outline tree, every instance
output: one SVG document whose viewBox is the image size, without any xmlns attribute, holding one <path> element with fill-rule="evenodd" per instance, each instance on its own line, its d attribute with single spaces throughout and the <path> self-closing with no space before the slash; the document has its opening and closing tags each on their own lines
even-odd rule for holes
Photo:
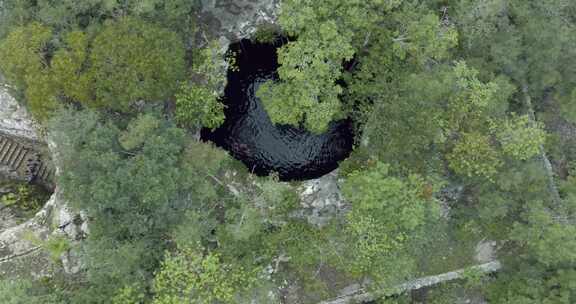
<svg viewBox="0 0 576 304">
<path fill-rule="evenodd" d="M 464 133 L 459 141 L 455 144 L 454 148 L 447 157 L 451 168 L 458 174 L 469 177 L 479 176 L 490 179 L 496 174 L 499 166 L 501 166 L 501 162 L 499 154 L 490 144 L 489 138 L 478 133 Z"/>
<path fill-rule="evenodd" d="M 80 31 L 73 31 L 66 34 L 63 45 L 60 49 L 56 50 L 50 63 L 51 73 L 53 74 L 54 84 L 57 88 L 60 95 L 64 96 L 68 99 L 80 102 L 87 103 L 93 99 L 94 80 L 86 71 L 86 65 L 89 65 L 88 60 L 90 38 L 87 33 Z"/>
<path fill-rule="evenodd" d="M 213 90 L 207 87 L 198 85 L 192 85 L 190 86 L 182 85 L 179 92 L 176 95 L 176 120 L 183 125 L 197 128 L 202 126 L 207 128 L 214 129 L 221 125 L 224 121 L 224 105 L 221 103 Z"/>
<path fill-rule="evenodd" d="M 168 254 L 163 262 L 160 270 L 156 275 L 154 281 L 154 304 L 170 304 L 193 303 L 205 304 L 222 303 L 238 303 L 238 295 L 249 290 L 256 281 L 257 270 L 245 270 L 241 266 L 224 263 L 218 254 L 212 253 L 204 254 L 202 248 L 180 248 L 177 254 Z"/>
<path fill-rule="evenodd" d="M 89 101 L 89 105 L 98 106 L 107 106 L 115 109 L 126 110 L 131 102 L 140 100 L 149 101 L 162 101 L 172 97 L 177 88 L 178 82 L 183 80 L 185 71 L 184 50 L 183 43 L 177 35 L 165 29 L 131 18 L 124 18 L 117 22 L 111 22 L 105 25 L 102 30 L 94 39 L 90 57 L 91 67 L 88 73 L 94 82 L 94 101 Z"/>
<path fill-rule="evenodd" d="M 284 82 L 275 85 L 270 81 L 261 86 L 257 93 L 274 123 L 289 124 L 298 126 L 303 121 L 306 128 L 314 132 L 320 133 L 326 130 L 328 125 L 340 112 L 340 102 L 338 98 L 342 92 L 342 88 L 334 82 L 341 76 L 341 64 L 343 60 L 350 60 L 354 52 L 349 44 L 337 29 L 335 22 L 327 22 L 319 25 L 318 32 L 313 34 L 316 39 L 307 39 L 302 35 L 298 41 L 289 43 L 278 50 L 278 59 L 280 66 L 277 71 Z"/>
<path fill-rule="evenodd" d="M 513 1 L 492 0 L 483 2 L 473 1 L 457 1 L 454 12 L 457 25 L 465 41 L 463 45 L 463 55 L 486 73 L 497 73 L 507 75 L 517 83 L 525 83 L 530 89 L 530 93 L 535 100 L 539 100 L 550 90 L 561 103 L 570 104 L 570 94 L 576 80 L 576 75 L 570 63 L 575 55 L 576 38 L 571 34 L 574 23 L 572 16 L 576 7 L 573 2 L 557 0 L 535 3 L 529 3 L 517 0 Z"/>
<path fill-rule="evenodd" d="M 32 23 L 28 26 L 15 28 L 5 40 L 3 40 L 0 46 L 0 61 L 3 75 L 12 82 L 15 86 L 24 88 L 27 83 L 26 78 L 34 73 L 38 73 L 48 66 L 44 56 L 49 42 L 52 36 L 52 31 L 48 28 L 38 23 Z"/>
<path fill-rule="evenodd" d="M 348 98 L 353 102 L 361 104 L 360 109 L 356 116 L 361 122 L 362 141 L 367 142 L 364 146 L 373 157 L 384 160 L 393 159 L 396 167 L 410 167 L 421 172 L 428 170 L 441 171 L 443 166 L 439 158 L 445 151 L 451 151 L 457 143 L 458 138 L 465 138 L 462 134 L 474 132 L 484 137 L 485 149 L 496 149 L 491 146 L 489 122 L 495 120 L 501 121 L 505 116 L 508 100 L 515 89 L 505 78 L 497 78 L 484 82 L 479 79 L 478 71 L 468 66 L 465 62 L 460 61 L 453 64 L 439 64 L 427 69 L 416 68 L 412 63 L 407 66 L 408 71 L 403 71 L 404 65 L 390 64 L 390 67 L 382 66 L 380 71 L 373 67 L 376 63 L 370 59 L 366 68 L 367 76 L 362 69 L 358 74 L 359 78 L 352 81 Z M 391 73 L 395 75 L 393 80 Z"/>
<path fill-rule="evenodd" d="M 175 117 L 177 122 L 182 125 L 193 128 L 206 127 L 214 129 L 220 126 L 224 121 L 224 106 L 219 99 L 219 94 L 226 84 L 225 67 L 221 64 L 223 56 L 227 62 L 228 69 L 236 69 L 235 63 L 232 57 L 222 54 L 217 41 L 212 41 L 209 45 L 198 51 L 192 70 L 199 79 L 198 81 L 192 83 L 182 84 L 176 96 L 176 104 Z"/>
<path fill-rule="evenodd" d="M 56 292 L 50 294 L 50 291 L 46 292 L 39 284 L 34 284 L 32 281 L 23 279 L 11 280 L 4 279 L 0 281 L 0 301 L 5 304 L 61 304 L 66 303 L 58 298 Z"/>
<path fill-rule="evenodd" d="M 356 276 L 363 276 L 368 275 L 384 286 L 390 286 L 402 279 L 413 274 L 414 266 L 407 249 L 409 244 L 417 239 L 416 235 L 424 233 L 423 228 L 425 222 L 435 217 L 438 210 L 433 199 L 425 188 L 429 187 L 421 177 L 412 175 L 404 179 L 390 176 L 389 166 L 378 161 L 374 166 L 364 171 L 358 171 L 347 176 L 342 188 L 344 196 L 352 202 L 352 210 L 347 216 L 347 222 L 345 230 L 347 250 L 350 264 L 349 271 Z"/>
<path fill-rule="evenodd" d="M 309 1 L 296 0 L 283 2 L 279 23 L 288 34 L 297 37 L 296 41 L 289 42 L 278 50 L 280 83 L 269 82 L 261 86 L 257 94 L 262 100 L 273 122 L 296 125 L 302 124 L 308 129 L 317 133 L 326 130 L 329 122 L 343 116 L 339 97 L 343 92 L 343 88 L 336 82 L 343 77 L 343 63 L 352 59 L 355 54 L 360 58 L 372 35 L 377 36 L 383 27 L 387 31 L 399 31 L 406 26 L 406 19 L 412 22 L 408 29 L 397 41 L 405 41 L 396 47 L 397 53 L 402 57 L 409 55 L 418 56 L 422 62 L 430 57 L 445 56 L 445 50 L 454 44 L 456 35 L 448 28 L 439 31 L 439 19 L 431 13 L 425 20 L 427 29 L 423 30 L 419 22 L 421 15 L 408 12 L 416 10 L 421 13 L 421 7 L 409 4 L 404 5 L 399 1 Z"/>
<path fill-rule="evenodd" d="M 37 23 L 32 23 L 25 26 L 15 28 L 6 38 L 0 42 L 0 69 L 9 82 L 22 92 L 26 99 L 30 110 L 38 119 L 45 119 L 49 111 L 54 109 L 56 102 L 54 99 L 55 91 L 53 80 L 49 71 L 49 66 L 47 56 L 49 44 L 52 37 L 52 32 L 49 28 Z"/>
<path fill-rule="evenodd" d="M 47 25 L 56 31 L 57 35 L 76 29 L 87 29 L 99 27 L 103 21 L 116 18 L 120 16 L 129 16 L 138 17 L 170 29 L 180 34 L 181 38 L 189 40 L 195 31 L 194 11 L 199 8 L 194 1 L 178 0 L 147 0 L 143 1 L 139 0 L 110 1 L 106 0 L 87 0 L 80 2 L 72 0 L 61 0 L 57 1 L 43 0 L 36 1 L 30 0 L 4 0 L 0 9 L 1 18 L 0 25 L 0 39 L 4 37 L 5 31 L 14 26 L 21 26 L 34 21 Z"/>
<path fill-rule="evenodd" d="M 502 146 L 502 149 L 504 153 L 513 158 L 522 160 L 526 160 L 539 154 L 539 147 L 544 144 L 546 137 L 546 133 L 543 129 L 543 124 L 539 123 L 532 124 L 529 119 L 528 115 L 517 116 L 515 115 L 499 125 L 498 130 L 495 130 L 497 139 Z"/>
<path fill-rule="evenodd" d="M 1 60 L 0 65 L 4 74 L 18 88 L 24 92 L 31 110 L 38 119 L 45 120 L 56 107 L 59 101 L 76 101 L 94 107 L 105 107 L 123 111 L 127 111 L 130 105 L 137 101 L 157 102 L 166 100 L 174 96 L 179 82 L 183 80 L 185 73 L 185 53 L 183 43 L 176 34 L 167 30 L 133 18 L 123 18 L 118 21 L 107 23 L 92 40 L 86 32 L 74 31 L 65 34 L 62 47 L 54 51 L 49 51 L 49 42 L 52 38 L 52 30 L 35 22 L 14 30 L 0 45 Z"/>
<path fill-rule="evenodd" d="M 57 114 L 50 125 L 51 135 L 58 146 L 62 172 L 58 181 L 65 197 L 74 207 L 84 210 L 90 219 L 90 233 L 82 247 L 88 268 L 89 289 L 77 291 L 75 301 L 86 303 L 108 302 L 120 289 L 131 286 L 136 282 L 145 288 L 150 281 L 162 258 L 164 251 L 170 247 L 170 235 L 186 217 L 187 211 L 211 212 L 222 194 L 217 192 L 207 174 L 215 174 L 220 162 L 204 162 L 184 153 L 189 144 L 184 131 L 152 114 L 144 114 L 131 121 L 126 128 L 120 129 L 92 111 L 77 112 L 66 110 Z"/>
<path fill-rule="evenodd" d="M 543 206 L 542 202 L 532 202 L 524 213 L 525 221 L 515 223 L 511 235 L 511 240 L 519 243 L 516 251 L 512 253 L 515 257 L 515 261 L 510 261 L 511 268 L 494 282 L 489 289 L 490 300 L 496 303 L 570 303 L 576 300 L 576 287 L 573 282 L 576 277 L 575 265 L 576 257 L 574 253 L 576 249 L 576 228 L 573 224 L 565 225 L 558 223 Z"/>
</svg>

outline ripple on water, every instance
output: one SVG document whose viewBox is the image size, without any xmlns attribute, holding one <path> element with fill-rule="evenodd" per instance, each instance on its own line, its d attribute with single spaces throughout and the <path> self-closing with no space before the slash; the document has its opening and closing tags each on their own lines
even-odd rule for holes
<svg viewBox="0 0 576 304">
<path fill-rule="evenodd" d="M 211 141 L 230 152 L 232 156 L 242 161 L 250 170 L 259 175 L 267 175 L 272 171 L 277 172 L 282 180 L 301 180 L 319 177 L 337 168 L 338 162 L 349 156 L 353 145 L 352 123 L 347 119 L 331 123 L 328 130 L 322 134 L 313 134 L 303 129 L 285 125 L 273 125 L 261 102 L 255 95 L 259 86 L 266 81 L 279 79 L 276 70 L 278 66 L 275 45 L 253 43 L 248 40 L 243 40 L 230 46 L 230 51 L 234 52 L 239 71 L 228 70 L 228 83 L 222 100 L 227 107 L 225 111 L 226 119 L 221 127 L 213 131 L 206 129 L 202 130 L 202 139 Z"/>
</svg>

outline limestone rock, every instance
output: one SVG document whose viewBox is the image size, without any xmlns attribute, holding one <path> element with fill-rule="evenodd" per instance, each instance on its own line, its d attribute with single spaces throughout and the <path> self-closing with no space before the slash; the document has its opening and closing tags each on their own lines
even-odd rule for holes
<svg viewBox="0 0 576 304">
<path fill-rule="evenodd" d="M 280 4 L 280 0 L 202 0 L 202 12 L 211 16 L 219 25 L 217 31 L 219 36 L 223 36 L 230 40 L 237 40 L 246 38 L 253 34 L 256 30 L 258 24 L 275 23 L 279 12 Z"/>
<path fill-rule="evenodd" d="M 0 277 L 30 277 L 37 278 L 51 275 L 58 270 L 68 274 L 74 274 L 83 269 L 80 251 L 80 242 L 88 233 L 86 216 L 82 213 L 73 211 L 61 197 L 61 193 L 57 189 L 42 209 L 31 219 L 22 224 L 9 227 L 3 225 L 0 231 Z M 55 236 L 65 237 L 72 248 L 60 255 L 60 263 L 55 263 L 50 257 L 49 253 L 43 248 L 41 243 Z"/>
<path fill-rule="evenodd" d="M 26 109 L 17 102 L 9 93 L 5 86 L 0 85 L 0 133 L 4 133 L 15 137 L 24 138 L 35 142 L 40 140 L 37 130 L 37 124 L 32 119 Z"/>
<path fill-rule="evenodd" d="M 35 244 L 34 240 L 43 240 L 47 239 L 51 232 L 48 224 L 55 202 L 55 198 L 51 198 L 41 210 L 31 219 L 22 224 L 6 228 L 0 231 L 0 277 L 30 277 L 37 278 L 51 275 L 52 268 L 47 266 L 52 264 L 47 253 L 43 251 L 39 245 Z"/>
<path fill-rule="evenodd" d="M 304 217 L 313 225 L 322 226 L 328 223 L 329 220 L 344 213 L 349 209 L 349 205 L 343 198 L 338 182 L 338 170 L 334 171 L 317 179 L 308 180 L 303 182 L 299 192 L 302 209 L 299 213 L 299 216 Z"/>
<path fill-rule="evenodd" d="M 475 250 L 475 260 L 480 263 L 487 263 L 496 260 L 496 251 L 497 241 L 483 240 L 476 245 Z"/>
</svg>

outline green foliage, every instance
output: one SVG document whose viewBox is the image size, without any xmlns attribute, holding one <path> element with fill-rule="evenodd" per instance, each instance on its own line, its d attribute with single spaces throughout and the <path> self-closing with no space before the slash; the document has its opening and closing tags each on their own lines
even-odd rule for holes
<svg viewBox="0 0 576 304">
<path fill-rule="evenodd" d="M 282 39 L 280 35 L 281 29 L 277 26 L 273 24 L 266 23 L 258 26 L 256 31 L 253 35 L 252 39 L 257 42 L 261 43 L 270 44 L 274 44 L 278 42 Z"/>
<path fill-rule="evenodd" d="M 137 117 L 119 137 L 119 142 L 122 147 L 126 150 L 133 150 L 143 145 L 147 139 L 147 137 L 156 130 L 161 127 L 161 122 L 154 115 L 150 114 L 145 114 Z"/>
<path fill-rule="evenodd" d="M 274 123 L 298 125 L 303 121 L 305 127 L 314 132 L 320 133 L 327 129 L 328 123 L 333 120 L 340 111 L 340 102 L 337 97 L 342 93 L 342 88 L 334 83 L 340 75 L 340 63 L 344 60 L 350 60 L 353 54 L 353 50 L 346 41 L 344 36 L 340 35 L 334 22 L 327 22 L 319 25 L 318 32 L 313 34 L 321 39 L 307 39 L 301 35 L 301 39 L 290 43 L 278 50 L 278 59 L 280 66 L 277 71 L 284 82 L 277 84 L 267 82 L 259 88 L 257 95 L 261 98 L 268 113 Z"/>
<path fill-rule="evenodd" d="M 63 254 L 67 252 L 71 247 L 69 239 L 64 236 L 58 235 L 50 235 L 47 239 L 43 240 L 39 238 L 35 235 L 31 233 L 26 234 L 27 239 L 36 246 L 39 246 L 49 254 L 51 259 L 55 263 L 60 263 L 60 260 Z"/>
<path fill-rule="evenodd" d="M 4 76 L 19 87 L 25 87 L 27 84 L 27 76 L 42 71 L 46 66 L 46 62 L 43 56 L 45 52 L 52 35 L 52 31 L 48 28 L 38 23 L 32 23 L 24 27 L 15 28 L 0 45 L 0 62 Z"/>
<path fill-rule="evenodd" d="M 191 127 L 198 127 L 202 126 L 207 128 L 214 129 L 221 125 L 224 121 L 224 106 L 219 100 L 214 91 L 207 87 L 195 85 L 189 86 L 184 85 L 180 87 L 180 92 L 176 94 L 176 119 L 179 124 Z"/>
<path fill-rule="evenodd" d="M 29 296 L 27 291 L 30 287 L 31 284 L 28 282 L 22 281 L 0 280 L 0 299 L 2 303 L 13 304 L 36 303 L 39 303 L 39 300 L 32 296 Z"/>
<path fill-rule="evenodd" d="M 223 55 L 219 50 L 219 45 L 215 40 L 206 47 L 200 50 L 197 55 L 197 59 L 192 68 L 193 72 L 202 79 L 194 83 L 181 84 L 178 92 L 176 95 L 176 104 L 175 117 L 177 122 L 181 125 L 191 128 L 207 127 L 212 129 L 216 128 L 222 124 L 224 120 L 224 106 L 219 100 L 219 93 L 226 83 L 226 73 L 222 64 L 222 57 L 225 57 L 228 63 L 229 69 L 234 69 L 233 56 Z"/>
<path fill-rule="evenodd" d="M 570 121 L 574 123 L 576 123 L 576 88 L 572 90 L 571 94 L 563 97 L 561 95 L 559 99 L 561 103 L 560 108 L 563 116 Z"/>
<path fill-rule="evenodd" d="M 55 94 L 55 89 L 52 84 L 52 79 L 48 70 L 47 55 L 48 44 L 52 36 L 51 29 L 38 23 L 32 23 L 25 26 L 15 28 L 6 38 L 0 42 L 0 70 L 9 82 L 24 92 L 30 110 L 37 118 L 42 120 L 47 118 L 48 112 L 54 109 L 55 105 L 55 101 L 53 98 Z"/>
<path fill-rule="evenodd" d="M 177 32 L 184 37 L 193 35 L 195 31 L 194 13 L 198 7 L 196 1 L 178 0 L 125 0 L 121 1 L 111 0 L 86 0 L 82 1 L 66 0 L 52 1 L 42 0 L 38 1 L 30 0 L 4 0 L 0 12 L 2 17 L 0 25 L 0 39 L 4 36 L 4 30 L 14 26 L 22 25 L 34 21 L 42 23 L 63 32 L 77 28 L 91 28 L 98 27 L 103 21 L 116 18 L 120 16 L 134 16 L 149 20 Z"/>
<path fill-rule="evenodd" d="M 185 70 L 184 53 L 184 47 L 179 37 L 170 31 L 136 19 L 124 18 L 119 21 L 106 24 L 101 31 L 94 39 L 90 57 L 91 67 L 89 72 L 94 82 L 94 91 L 95 99 L 93 104 L 97 106 L 106 106 L 116 109 L 126 110 L 130 103 L 141 100 L 148 101 L 162 101 L 172 97 L 177 88 L 177 83 L 183 79 Z"/>
<path fill-rule="evenodd" d="M 378 162 L 373 167 L 361 172 L 357 171 L 348 176 L 343 186 L 343 193 L 352 203 L 352 210 L 347 216 L 347 227 L 349 254 L 355 258 L 349 261 L 351 272 L 356 275 L 364 275 L 368 274 L 377 279 L 377 282 L 385 283 L 389 286 L 401 279 L 412 274 L 413 268 L 413 263 L 406 251 L 406 247 L 416 235 L 423 232 L 424 224 L 429 217 L 438 211 L 434 205 L 434 201 L 426 190 L 427 185 L 422 178 L 415 175 L 402 179 L 390 176 L 388 165 Z"/>
<path fill-rule="evenodd" d="M 22 183 L 2 183 L 1 186 L 5 186 L 12 191 L 2 195 L 0 195 L 0 204 L 14 209 L 18 211 L 22 211 L 26 214 L 31 215 L 40 209 L 49 198 L 49 194 L 44 191 L 41 187 Z"/>
<path fill-rule="evenodd" d="M 415 68 L 413 64 L 399 65 L 392 63 L 378 66 L 379 62 L 393 59 L 383 55 L 370 55 L 366 64 L 361 64 L 361 70 L 354 77 L 347 100 L 360 104 L 359 111 L 356 116 L 361 122 L 362 137 L 361 142 L 366 142 L 366 153 L 384 160 L 394 160 L 394 165 L 400 167 L 408 167 L 419 172 L 442 171 L 443 166 L 439 153 L 451 150 L 457 139 L 463 137 L 462 133 L 476 132 L 485 137 L 491 135 L 488 126 L 490 121 L 504 117 L 508 99 L 514 91 L 514 87 L 504 78 L 496 78 L 489 81 L 481 81 L 477 70 L 468 66 L 465 62 L 459 61 L 454 65 L 438 64 L 429 69 Z M 378 48 L 375 53 L 382 52 Z"/>
<path fill-rule="evenodd" d="M 403 28 L 398 37 L 393 39 L 393 49 L 394 53 L 399 59 L 404 60 L 408 56 L 418 64 L 423 64 L 430 60 L 442 60 L 449 57 L 449 50 L 457 46 L 458 36 L 456 31 L 450 27 L 441 26 L 439 16 L 433 13 L 429 13 L 423 16 L 418 12 L 414 12 L 410 18 L 408 24 Z"/>
<path fill-rule="evenodd" d="M 490 290 L 489 297 L 490 303 L 505 304 L 540 304 L 573 303 L 576 299 L 576 288 L 574 285 L 576 278 L 576 272 L 572 269 L 568 269 L 553 271 L 539 270 L 535 270 L 532 265 L 526 265 L 526 270 L 521 270 L 515 275 L 511 277 L 507 275 L 503 276 L 492 285 Z"/>
<path fill-rule="evenodd" d="M 280 83 L 269 82 L 262 86 L 257 93 L 262 100 L 273 122 L 303 126 L 316 133 L 324 131 L 330 121 L 342 117 L 344 113 L 339 98 L 344 92 L 342 86 L 336 82 L 346 76 L 343 70 L 343 62 L 351 60 L 355 53 L 357 62 L 364 63 L 365 57 L 380 56 L 384 57 L 369 68 L 388 68 L 387 64 L 392 60 L 405 60 L 418 64 L 423 64 L 433 60 L 441 60 L 448 57 L 450 49 L 456 46 L 457 34 L 453 27 L 442 25 L 436 12 L 423 5 L 397 1 L 300 1 L 283 1 L 279 23 L 289 35 L 297 36 L 297 40 L 288 43 L 278 50 Z M 374 52 L 365 52 L 380 43 L 385 44 L 388 50 L 379 49 Z"/>
<path fill-rule="evenodd" d="M 61 47 L 55 51 L 47 44 L 52 38 L 52 29 L 36 23 L 14 29 L 0 45 L 0 67 L 8 80 L 24 93 L 30 109 L 35 116 L 42 120 L 46 119 L 60 101 L 74 101 L 96 107 L 104 107 L 126 111 L 131 104 L 137 101 L 163 101 L 172 97 L 176 91 L 178 82 L 183 80 L 185 72 L 185 50 L 181 39 L 174 33 L 168 30 L 134 18 L 122 18 L 117 21 L 107 23 L 93 38 L 83 31 L 72 31 L 66 34 Z"/>
<path fill-rule="evenodd" d="M 564 97 L 569 94 L 576 80 L 576 75 L 570 67 L 570 63 L 575 55 L 576 38 L 571 34 L 574 21 L 571 17 L 576 7 L 573 2 L 562 0 L 552 0 L 544 2 L 532 3 L 517 0 L 513 1 L 493 0 L 480 2 L 469 0 L 456 2 L 454 16 L 463 40 L 463 55 L 472 59 L 487 73 L 503 73 L 520 83 L 526 83 L 534 96 L 541 97 L 546 89 L 554 88 L 558 97 Z"/>
<path fill-rule="evenodd" d="M 522 116 L 514 116 L 510 119 L 502 123 L 496 131 L 496 136 L 502 147 L 503 152 L 509 156 L 516 159 L 525 160 L 534 157 L 540 152 L 539 147 L 543 145 L 546 139 L 546 133 L 543 129 L 543 125 L 539 123 L 531 123 L 527 114 Z"/>
<path fill-rule="evenodd" d="M 248 271 L 239 266 L 225 263 L 218 254 L 212 253 L 202 254 L 203 250 L 195 248 L 180 248 L 176 254 L 168 254 L 163 262 L 160 270 L 156 275 L 154 281 L 154 304 L 169 304 L 192 303 L 208 304 L 219 303 L 239 303 L 236 295 L 250 289 L 256 279 L 256 270 Z"/>
<path fill-rule="evenodd" d="M 573 264 L 576 259 L 576 226 L 559 223 L 541 203 L 533 201 L 525 215 L 526 223 L 515 223 L 512 231 L 510 235 L 511 239 L 522 244 L 522 247 L 526 248 L 530 256 L 546 267 L 555 267 Z"/>
<path fill-rule="evenodd" d="M 75 112 L 68 110 L 59 113 L 51 123 L 51 134 L 58 146 L 62 163 L 62 172 L 58 181 L 65 197 L 76 207 L 86 211 L 90 219 L 90 233 L 82 248 L 90 265 L 88 274 L 92 288 L 77 294 L 77 301 L 88 303 L 98 303 L 108 301 L 119 289 L 137 282 L 145 284 L 150 279 L 168 245 L 167 237 L 186 217 L 186 211 L 201 210 L 210 210 L 218 196 L 207 173 L 213 173 L 214 164 L 204 168 L 203 163 L 188 158 L 184 152 L 188 144 L 184 131 L 175 127 L 170 123 L 150 114 L 143 115 L 131 122 L 124 131 L 109 123 L 102 122 L 99 116 L 89 111 Z M 127 151 L 123 145 L 134 150 Z M 188 166 L 191 161 L 196 167 Z"/>
<path fill-rule="evenodd" d="M 339 0 L 283 0 L 278 28 L 263 25 L 254 36 L 259 41 L 273 43 L 280 31 L 293 39 L 278 50 L 280 81 L 264 83 L 257 92 L 274 123 L 302 126 L 316 133 L 324 132 L 331 121 L 352 115 L 358 128 L 357 149 L 343 167 L 343 192 L 352 209 L 321 228 L 306 223 L 293 187 L 274 178 L 261 179 L 231 171 L 232 162 L 226 153 L 208 144 L 190 141 L 184 131 L 154 114 L 142 114 L 129 121 L 108 121 L 92 111 L 59 111 L 49 130 L 58 147 L 62 172 L 58 182 L 67 200 L 90 217 L 90 234 L 81 247 L 88 267 L 85 284 L 66 299 L 75 303 L 247 303 L 258 297 L 263 304 L 273 301 L 267 295 L 277 283 L 298 281 L 309 294 L 327 296 L 337 281 L 323 282 L 322 276 L 371 277 L 375 287 L 387 288 L 421 271 L 440 270 L 463 262 L 424 260 L 422 251 L 444 247 L 454 251 L 449 241 L 472 243 L 471 236 L 499 241 L 506 246 L 497 254 L 505 266 L 488 289 L 490 303 L 576 303 L 575 226 L 562 220 L 576 213 L 576 178 L 566 169 L 576 151 L 565 133 L 555 134 L 547 143 L 564 204 L 551 209 L 546 177 L 537 155 L 547 136 L 544 125 L 530 121 L 523 108 L 517 88 L 527 88 L 537 110 L 549 108 L 546 130 L 565 132 L 570 125 L 557 116 L 574 121 L 576 37 L 574 33 L 576 2 L 565 0 L 530 1 L 512 0 L 461 1 Z M 46 119 L 61 101 L 125 111 L 138 101 L 155 102 L 176 98 L 176 120 L 181 126 L 217 128 L 222 122 L 224 106 L 216 98 L 226 82 L 223 55 L 216 41 L 201 50 L 189 50 L 195 39 L 195 0 L 113 0 L 61 1 L 3 0 L 0 15 L 0 70 L 38 119 Z M 29 283 L 0 281 L 0 303 L 51 303 L 49 298 L 39 298 Z M 438 184 L 461 181 L 463 192 L 448 202 L 451 216 L 441 225 L 436 224 Z M 41 244 L 58 256 L 69 248 L 67 243 L 57 238 Z M 4 197 L 13 205 L 36 205 L 26 192 Z M 432 301 L 452 302 L 458 297 L 454 289 L 440 288 Z M 485 283 L 475 274 L 468 274 L 469 281 Z M 193 73 L 186 82 L 186 59 Z M 469 284 L 463 288 L 481 289 L 484 284 Z M 407 297 L 385 301 L 408 302 Z M 466 238 L 452 240 L 444 234 Z"/>
<path fill-rule="evenodd" d="M 465 287 L 468 288 L 480 287 L 485 283 L 486 279 L 486 274 L 477 269 L 468 268 L 462 273 L 462 277 L 465 281 Z"/>
<path fill-rule="evenodd" d="M 560 224 L 540 202 L 532 202 L 525 214 L 525 221 L 516 223 L 511 234 L 511 239 L 518 243 L 519 247 L 515 253 L 515 261 L 510 263 L 511 269 L 500 276 L 489 289 L 490 301 L 496 303 L 570 303 L 576 301 L 576 285 L 574 285 L 576 274 L 574 269 L 576 258 L 574 254 L 576 247 L 576 227 L 572 224 Z"/>
<path fill-rule="evenodd" d="M 55 52 L 50 64 L 54 80 L 54 85 L 58 87 L 59 93 L 75 101 L 87 102 L 92 99 L 92 92 L 94 88 L 93 80 L 86 70 L 85 66 L 88 56 L 90 40 L 88 34 L 80 31 L 73 31 L 68 33 L 64 39 L 64 46 Z"/>
<path fill-rule="evenodd" d="M 54 295 L 39 293 L 40 288 L 34 282 L 22 279 L 14 280 L 2 279 L 0 282 L 0 302 L 4 304 L 62 304 L 66 302 L 60 300 Z"/>
<path fill-rule="evenodd" d="M 129 304 L 142 303 L 145 299 L 145 295 L 141 289 L 135 284 L 133 285 L 129 285 L 122 288 L 111 300 L 111 304 Z"/>
<path fill-rule="evenodd" d="M 459 141 L 455 145 L 453 149 L 447 157 L 451 168 L 458 174 L 468 177 L 475 177 L 475 176 L 490 179 L 496 174 L 501 162 L 498 152 L 491 146 L 489 138 L 478 133 L 464 133 Z"/>
</svg>

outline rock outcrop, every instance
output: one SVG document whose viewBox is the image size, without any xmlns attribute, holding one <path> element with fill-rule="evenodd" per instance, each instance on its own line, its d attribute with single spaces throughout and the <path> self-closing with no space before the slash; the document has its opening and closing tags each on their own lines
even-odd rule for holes
<svg viewBox="0 0 576 304">
<path fill-rule="evenodd" d="M 42 209 L 31 219 L 21 224 L 10 227 L 2 226 L 0 230 L 0 278 L 7 277 L 26 277 L 39 278 L 54 275 L 57 271 L 72 274 L 78 273 L 82 268 L 81 261 L 78 257 L 77 244 L 88 234 L 87 219 L 83 214 L 71 210 L 61 198 L 61 194 L 58 188 Z M 58 238 L 62 241 L 67 243 L 69 249 L 55 256 L 56 252 L 50 252 L 47 245 L 50 241 Z"/>
<path fill-rule="evenodd" d="M 258 25 L 263 24 L 271 24 L 275 23 L 279 12 L 280 4 L 280 0 L 202 0 L 202 12 L 207 19 L 202 21 L 207 24 L 211 24 L 210 28 L 215 30 L 214 35 L 224 37 L 230 41 L 236 41 L 248 37 L 254 33 Z"/>
<path fill-rule="evenodd" d="M 54 194 L 41 210 L 31 219 L 19 225 L 11 216 L 8 210 L 0 211 L 0 267 L 0 278 L 31 277 L 36 278 L 50 276 L 57 272 L 63 272 L 67 274 L 76 274 L 83 269 L 79 243 L 89 234 L 87 216 L 81 211 L 73 210 L 63 198 L 60 190 L 56 187 Z M 230 42 L 247 37 L 254 33 L 258 24 L 274 23 L 279 9 L 279 0 L 202 0 L 202 22 L 208 25 L 209 35 L 217 38 L 220 46 L 218 60 L 221 60 L 222 70 L 224 77 L 227 69 L 227 63 L 223 56 Z M 0 135 L 4 135 L 22 142 L 45 146 L 45 140 L 38 131 L 38 127 L 24 107 L 10 95 L 8 86 L 0 84 Z M 68 243 L 68 249 L 56 256 L 45 248 L 46 242 L 57 237 Z M 56 174 L 58 174 L 57 147 L 48 142 L 48 147 L 55 165 Z M 3 174 L 9 177 L 18 178 L 7 174 L 10 168 Z"/>
<path fill-rule="evenodd" d="M 37 124 L 32 119 L 26 109 L 15 100 L 9 93 L 7 87 L 0 84 L 0 133 L 15 137 L 37 142 L 41 140 L 37 130 Z"/>
<path fill-rule="evenodd" d="M 86 218 L 82 213 L 71 210 L 66 202 L 62 200 L 60 191 L 56 189 L 50 199 L 34 217 L 21 224 L 7 207 L 0 210 L 0 278 L 11 277 L 28 277 L 37 278 L 52 275 L 56 272 L 76 273 L 80 270 L 80 260 L 75 257 L 74 243 L 79 242 L 87 232 Z M 7 179 L 25 180 L 30 176 L 34 177 L 40 175 L 39 182 L 50 180 L 45 186 L 51 187 L 52 171 L 49 158 L 41 155 L 40 150 L 45 149 L 47 145 L 37 130 L 37 125 L 32 119 L 26 109 L 15 100 L 5 86 L 0 88 L 0 174 Z M 71 245 L 72 250 L 67 250 L 58 257 L 54 257 L 52 253 L 45 248 L 48 241 L 55 238 L 60 238 Z M 39 162 L 34 172 L 26 173 L 26 162 L 35 159 Z M 56 149 L 52 148 L 49 154 L 55 154 Z"/>
<path fill-rule="evenodd" d="M 338 170 L 335 170 L 330 173 L 316 179 L 304 181 L 298 191 L 302 208 L 299 212 L 299 216 L 307 219 L 309 223 L 321 227 L 328 223 L 332 219 L 343 214 L 349 209 L 349 205 L 344 199 L 340 190 L 338 178 Z"/>
</svg>

